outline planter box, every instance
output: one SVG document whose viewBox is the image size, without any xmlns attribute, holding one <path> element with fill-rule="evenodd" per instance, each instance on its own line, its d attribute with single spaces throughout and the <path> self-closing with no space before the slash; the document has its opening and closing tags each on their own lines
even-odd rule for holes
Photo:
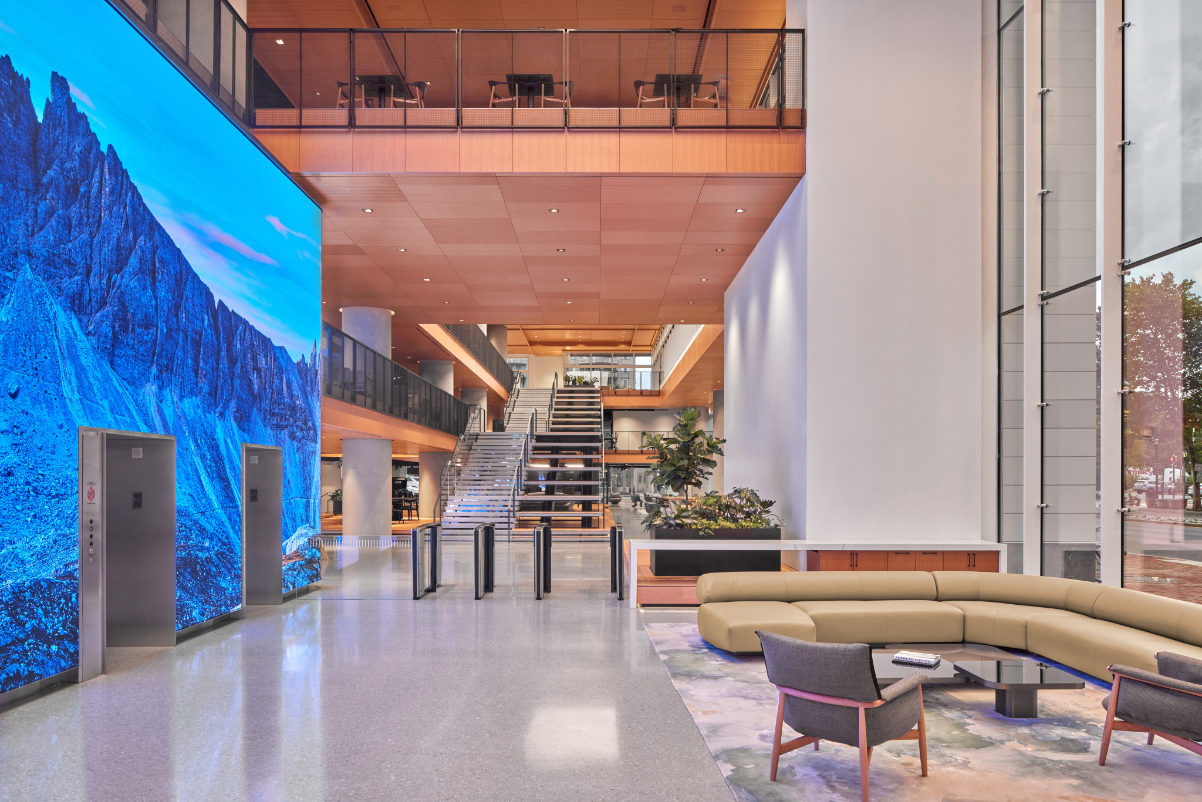
<svg viewBox="0 0 1202 802">
<path fill-rule="evenodd" d="M 781 551 L 656 551 L 652 550 L 650 556 L 651 573 L 656 576 L 699 576 L 706 573 L 741 571 L 781 571 Z M 757 529 L 715 529 L 713 539 L 724 540 L 781 540 L 781 530 L 777 528 Z M 650 535 L 654 539 L 689 540 L 704 540 L 696 529 L 672 529 L 653 527 Z"/>
</svg>

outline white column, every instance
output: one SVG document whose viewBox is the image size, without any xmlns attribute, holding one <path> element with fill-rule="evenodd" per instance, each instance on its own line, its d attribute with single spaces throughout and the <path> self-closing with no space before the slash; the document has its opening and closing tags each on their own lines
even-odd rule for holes
<svg viewBox="0 0 1202 802">
<path fill-rule="evenodd" d="M 1042 3 L 1032 2 L 1024 5 L 1024 301 L 1023 496 L 1023 574 L 1041 575 L 1042 529 L 1042 361 L 1042 217 L 1042 94 Z"/>
<path fill-rule="evenodd" d="M 419 517 L 423 519 L 433 518 L 437 502 L 443 468 L 451 456 L 451 452 L 443 451 L 427 451 L 418 453 L 419 465 Z"/>
<path fill-rule="evenodd" d="M 713 397 L 712 428 L 714 437 L 720 439 L 724 437 L 724 390 L 713 390 Z M 717 464 L 713 470 L 712 481 L 712 489 L 717 492 L 722 493 L 726 492 L 724 481 L 724 456 L 716 455 L 714 458 Z"/>
<path fill-rule="evenodd" d="M 1099 264 L 1101 305 L 1100 452 L 1101 489 L 1100 514 L 1101 582 L 1108 585 L 1121 585 L 1122 581 L 1122 451 L 1122 314 L 1123 284 L 1118 264 L 1122 256 L 1122 177 L 1123 153 L 1119 144 L 1123 137 L 1123 34 L 1119 27 L 1123 19 L 1123 0 L 1097 0 L 1097 201 L 1096 251 Z"/>
<path fill-rule="evenodd" d="M 387 536 L 391 533 L 392 503 L 392 440 L 373 439 L 344 439 L 342 480 L 343 496 L 343 537 Z"/>
<path fill-rule="evenodd" d="M 343 332 L 384 356 L 391 359 L 391 319 L 394 313 L 387 309 L 368 307 L 343 307 L 341 311 Z"/>
<path fill-rule="evenodd" d="M 507 357 L 507 333 L 508 329 L 507 325 L 501 324 L 497 325 L 491 324 L 487 326 L 486 335 L 493 346 L 503 357 Z"/>
<path fill-rule="evenodd" d="M 481 423 L 481 431 L 488 431 L 488 391 L 484 388 L 475 388 L 463 387 L 461 390 L 461 400 L 470 406 L 478 406 L 482 408 L 480 419 Z"/>
<path fill-rule="evenodd" d="M 454 394 L 454 376 L 453 372 L 454 362 L 449 360 L 436 360 L 422 359 L 419 364 L 419 376 L 449 394 Z"/>
</svg>

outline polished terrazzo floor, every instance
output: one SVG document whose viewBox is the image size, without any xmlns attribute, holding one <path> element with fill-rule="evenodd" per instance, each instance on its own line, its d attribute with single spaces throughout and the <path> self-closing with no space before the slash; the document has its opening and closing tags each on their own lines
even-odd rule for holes
<svg viewBox="0 0 1202 802">
<path fill-rule="evenodd" d="M 541 602 L 532 599 L 533 550 L 529 541 L 498 545 L 498 591 L 479 602 L 472 599 L 470 546 L 448 545 L 443 562 L 443 586 L 435 596 L 411 601 L 408 549 L 332 549 L 321 588 L 279 607 L 251 607 L 245 617 L 187 639 L 174 648 L 110 649 L 109 674 L 82 685 L 64 686 L 0 713 L 0 800 L 287 800 L 731 800 L 730 792 L 642 627 L 647 621 L 693 621 L 693 612 L 633 612 L 609 593 L 607 545 L 557 543 L 553 551 L 553 591 Z"/>
</svg>

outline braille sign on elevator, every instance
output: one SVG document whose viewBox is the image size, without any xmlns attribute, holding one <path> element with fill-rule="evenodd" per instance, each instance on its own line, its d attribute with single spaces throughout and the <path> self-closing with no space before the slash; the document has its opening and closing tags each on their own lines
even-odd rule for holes
<svg viewBox="0 0 1202 802">
<path fill-rule="evenodd" d="M 133 492 L 133 509 L 142 509 L 142 493 L 137 491 Z"/>
</svg>

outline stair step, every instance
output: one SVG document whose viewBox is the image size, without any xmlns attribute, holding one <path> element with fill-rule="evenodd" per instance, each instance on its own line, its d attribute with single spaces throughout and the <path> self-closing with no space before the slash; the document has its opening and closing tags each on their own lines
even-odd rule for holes
<svg viewBox="0 0 1202 802">
<path fill-rule="evenodd" d="M 604 513 L 601 511 L 593 511 L 589 512 L 581 511 L 516 511 L 515 518 L 519 520 L 545 518 L 592 518 L 603 517 Z"/>
</svg>

